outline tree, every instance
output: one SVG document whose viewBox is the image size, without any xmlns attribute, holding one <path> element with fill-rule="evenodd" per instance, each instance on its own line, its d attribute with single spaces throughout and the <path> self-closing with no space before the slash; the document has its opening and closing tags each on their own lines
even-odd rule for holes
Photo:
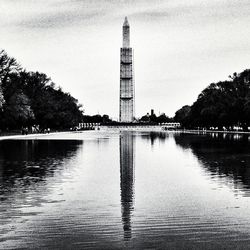
<svg viewBox="0 0 250 250">
<path fill-rule="evenodd" d="M 163 113 L 161 114 L 157 117 L 154 113 L 150 115 L 147 112 L 147 115 L 142 116 L 139 120 L 144 123 L 148 123 L 155 124 L 161 123 L 172 122 L 173 120 L 174 119 L 170 118 Z"/>
<path fill-rule="evenodd" d="M 21 91 L 19 91 L 14 93 L 6 103 L 4 114 L 5 123 L 11 128 L 16 128 L 24 126 L 28 126 L 34 119 L 34 114 L 32 109 L 31 108 L 28 97 Z"/>
<path fill-rule="evenodd" d="M 246 70 L 238 74 L 234 72 L 233 76 L 230 76 L 230 81 L 224 81 L 216 83 L 211 83 L 208 87 L 203 90 L 191 107 L 184 120 L 189 126 L 196 127 L 218 127 L 220 130 L 224 127 L 231 128 L 234 126 L 241 126 L 245 130 L 247 130 L 250 123 L 250 80 L 250 70 Z M 177 111 L 176 114 L 176 119 L 180 120 L 181 114 L 183 110 L 181 112 Z"/>
<path fill-rule="evenodd" d="M 1 49 L 0 54 L 0 107 L 1 109 L 3 105 L 5 101 L 4 102 L 3 90 L 3 86 L 6 82 L 11 74 L 17 74 L 20 72 L 21 68 L 19 64 L 17 62 L 15 58 L 9 57 L 5 51 Z"/>
<path fill-rule="evenodd" d="M 150 122 L 150 118 L 149 114 L 143 116 L 139 119 L 142 123 L 143 122 L 149 123 Z"/>
<path fill-rule="evenodd" d="M 189 115 L 190 117 L 191 107 L 188 105 L 183 106 L 182 108 L 175 112 L 175 116 L 174 119 L 177 123 L 178 122 L 182 124 L 180 125 L 187 126 L 189 121 L 188 120 Z"/>
<path fill-rule="evenodd" d="M 0 53 L 0 82 L 1 84 L 5 83 L 10 74 L 16 73 L 17 74 L 20 72 L 21 68 L 19 64 L 17 62 L 15 58 L 9 57 L 5 51 L 3 50 L 1 50 Z"/>
<path fill-rule="evenodd" d="M 96 115 L 91 116 L 89 115 L 83 115 L 83 122 L 86 123 L 100 123 L 104 124 L 113 122 L 109 117 L 107 114 L 105 114 L 102 116 L 98 114 Z"/>
<path fill-rule="evenodd" d="M 0 109 L 0 125 L 2 129 L 11 128 L 15 129 L 34 124 L 38 125 L 42 128 L 48 127 L 58 129 L 63 129 L 73 127 L 82 121 L 83 112 L 82 107 L 75 98 L 68 93 L 63 92 L 61 88 L 56 88 L 56 86 L 46 74 L 37 72 L 28 72 L 22 69 L 15 59 L 8 56 L 5 51 L 0 51 Z"/>
</svg>

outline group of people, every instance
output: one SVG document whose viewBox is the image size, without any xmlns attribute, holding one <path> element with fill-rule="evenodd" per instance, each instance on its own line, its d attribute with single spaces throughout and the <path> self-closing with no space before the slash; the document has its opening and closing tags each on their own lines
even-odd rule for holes
<svg viewBox="0 0 250 250">
<path fill-rule="evenodd" d="M 28 133 L 28 127 L 22 127 L 21 131 L 22 135 L 27 135 Z"/>
<path fill-rule="evenodd" d="M 42 133 L 48 133 L 49 135 L 50 131 L 50 128 L 48 128 L 42 129 L 38 131 L 33 129 L 33 126 L 31 129 L 31 133 L 37 133 L 35 132 Z M 27 135 L 29 131 L 28 127 L 22 127 L 21 132 L 22 135 Z"/>
<path fill-rule="evenodd" d="M 50 128 L 47 128 L 42 131 L 44 133 L 48 133 L 49 134 L 50 132 Z"/>
</svg>

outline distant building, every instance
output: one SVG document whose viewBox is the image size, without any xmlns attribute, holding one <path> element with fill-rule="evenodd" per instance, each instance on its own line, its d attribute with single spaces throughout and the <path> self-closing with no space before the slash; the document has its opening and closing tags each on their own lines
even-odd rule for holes
<svg viewBox="0 0 250 250">
<path fill-rule="evenodd" d="M 134 93 L 135 95 L 134 87 L 134 83 L 133 60 L 133 51 L 131 47 L 130 46 L 130 27 L 128 21 L 126 16 L 123 25 L 123 46 L 120 50 L 120 98 L 119 121 L 122 122 L 133 122 L 134 118 L 135 109 L 134 106 Z"/>
</svg>

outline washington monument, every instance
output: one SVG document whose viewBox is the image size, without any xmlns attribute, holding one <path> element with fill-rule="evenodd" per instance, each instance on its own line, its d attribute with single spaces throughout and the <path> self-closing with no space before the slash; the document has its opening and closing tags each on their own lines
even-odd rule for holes
<svg viewBox="0 0 250 250">
<path fill-rule="evenodd" d="M 120 50 L 120 98 L 119 121 L 122 122 L 133 122 L 134 118 L 134 110 L 135 112 L 134 103 L 134 83 L 133 60 L 133 51 L 131 47 L 130 46 L 130 27 L 128 21 L 126 16 L 123 25 L 123 46 Z"/>
</svg>

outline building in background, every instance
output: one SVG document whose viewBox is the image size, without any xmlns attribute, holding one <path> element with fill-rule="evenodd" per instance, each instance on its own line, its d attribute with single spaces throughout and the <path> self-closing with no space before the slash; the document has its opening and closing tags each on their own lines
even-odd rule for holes
<svg viewBox="0 0 250 250">
<path fill-rule="evenodd" d="M 122 122 L 133 122 L 134 120 L 135 113 L 134 100 L 135 95 L 134 86 L 134 81 L 133 58 L 133 51 L 131 47 L 130 46 L 130 27 L 126 16 L 123 25 L 123 46 L 120 50 L 120 98 L 119 121 Z"/>
</svg>

